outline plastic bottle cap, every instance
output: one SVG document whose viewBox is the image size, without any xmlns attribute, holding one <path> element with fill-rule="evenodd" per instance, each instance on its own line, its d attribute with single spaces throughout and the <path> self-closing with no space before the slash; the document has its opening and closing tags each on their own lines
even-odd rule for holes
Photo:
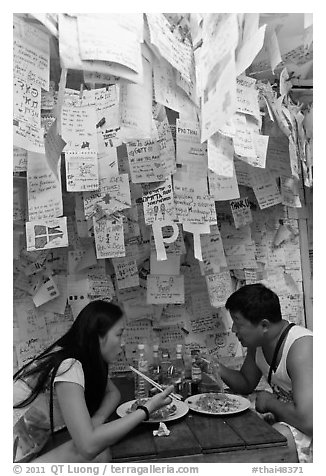
<svg viewBox="0 0 326 476">
<path fill-rule="evenodd" d="M 139 350 L 143 350 L 145 348 L 144 344 L 138 344 L 138 348 Z"/>
</svg>

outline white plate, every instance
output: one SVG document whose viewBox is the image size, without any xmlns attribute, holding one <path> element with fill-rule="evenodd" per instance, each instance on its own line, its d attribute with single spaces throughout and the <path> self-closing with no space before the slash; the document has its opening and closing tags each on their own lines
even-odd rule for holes
<svg viewBox="0 0 326 476">
<path fill-rule="evenodd" d="M 155 419 L 151 418 L 148 420 L 144 422 L 147 423 L 159 423 L 160 421 L 165 422 L 166 422 L 178 419 L 182 417 L 187 414 L 189 410 L 189 406 L 185 403 L 181 401 L 173 400 L 173 403 L 176 407 L 176 412 L 169 416 L 163 419 Z M 121 417 L 123 417 L 131 413 L 127 412 L 127 411 L 136 400 L 131 400 L 120 405 L 116 410 L 117 415 Z"/>
<path fill-rule="evenodd" d="M 202 393 L 204 394 L 199 394 L 188 397 L 185 401 L 191 410 L 201 413 L 211 415 L 228 415 L 238 413 L 250 408 L 250 401 L 242 396 L 230 394 L 220 393 Z M 213 395 L 217 397 L 222 400 L 226 397 L 230 400 L 235 402 L 238 405 L 233 410 L 223 411 L 217 411 L 215 412 L 207 410 L 201 408 L 197 403 L 200 397 L 208 395 Z"/>
</svg>

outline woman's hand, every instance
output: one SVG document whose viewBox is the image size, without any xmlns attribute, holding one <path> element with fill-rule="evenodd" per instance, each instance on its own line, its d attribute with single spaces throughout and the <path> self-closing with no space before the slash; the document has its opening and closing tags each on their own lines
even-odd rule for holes
<svg viewBox="0 0 326 476">
<path fill-rule="evenodd" d="M 145 405 L 148 409 L 150 413 L 159 409 L 164 406 L 169 404 L 172 402 L 172 398 L 168 396 L 174 389 L 174 385 L 170 385 L 162 392 L 160 392 L 155 395 L 148 400 Z"/>
</svg>

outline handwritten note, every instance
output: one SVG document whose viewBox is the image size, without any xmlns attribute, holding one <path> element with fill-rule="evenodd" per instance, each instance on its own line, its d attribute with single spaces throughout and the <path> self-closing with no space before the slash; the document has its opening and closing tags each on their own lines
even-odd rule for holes
<svg viewBox="0 0 326 476">
<path fill-rule="evenodd" d="M 150 34 L 150 41 L 158 50 L 163 57 L 175 68 L 179 71 L 189 83 L 191 79 L 191 72 L 192 48 L 188 43 L 179 41 L 173 34 L 170 29 L 170 25 L 168 21 L 162 13 L 146 13 Z"/>
<path fill-rule="evenodd" d="M 234 221 L 235 227 L 239 228 L 253 222 L 253 220 L 249 202 L 248 197 L 242 197 L 235 200 L 230 200 L 230 205 Z"/>
<path fill-rule="evenodd" d="M 256 152 L 253 139 L 253 135 L 251 130 L 247 123 L 246 115 L 237 113 L 234 120 L 235 120 L 236 134 L 233 139 L 234 149 L 235 152 L 240 158 L 248 163 L 251 158 L 256 158 Z"/>
<path fill-rule="evenodd" d="M 285 206 L 299 208 L 302 206 L 301 203 L 299 189 L 299 182 L 296 178 L 292 177 L 281 177 L 281 190 L 282 202 Z"/>
<path fill-rule="evenodd" d="M 269 138 L 267 151 L 266 162 L 266 167 L 274 173 L 280 176 L 291 176 L 292 174 L 290 163 L 289 148 L 289 142 L 288 138 L 282 135 L 283 136 L 276 137 L 270 136 Z"/>
<path fill-rule="evenodd" d="M 215 307 L 223 307 L 227 299 L 232 293 L 232 284 L 230 275 L 229 271 L 224 271 L 214 274 L 208 275 L 205 277 L 206 281 L 211 305 Z"/>
<path fill-rule="evenodd" d="M 256 88 L 256 79 L 243 75 L 237 76 L 237 112 L 245 114 L 248 114 L 260 119 L 260 113 L 258 101 L 258 91 Z"/>
<path fill-rule="evenodd" d="M 96 190 L 99 188 L 98 165 L 97 153 L 94 151 L 85 150 L 77 151 L 70 150 L 65 153 L 66 177 L 67 191 L 70 192 L 85 191 Z"/>
<path fill-rule="evenodd" d="M 202 256 L 202 265 L 205 276 L 206 275 L 219 273 L 221 267 L 227 267 L 227 265 L 221 236 L 217 225 L 211 225 L 211 234 L 203 234 L 200 238 L 201 242 Z"/>
<path fill-rule="evenodd" d="M 141 55 L 140 42 L 136 34 L 127 27 L 126 22 L 128 18 L 124 20 L 124 15 L 101 14 L 93 14 L 84 15 L 82 14 L 77 16 L 79 47 L 82 60 L 93 60 L 115 62 L 123 65 L 137 72 L 141 71 Z M 133 16 L 139 15 L 139 20 L 143 20 L 141 14 L 133 14 Z M 139 26 L 143 24 L 138 22 Z"/>
<path fill-rule="evenodd" d="M 213 84 L 209 84 L 205 90 L 202 103 L 201 117 L 202 121 L 201 140 L 203 142 L 213 135 L 220 128 L 232 117 L 236 110 L 236 77 L 234 55 L 233 53 L 226 57 L 218 66 L 219 73 Z"/>
<path fill-rule="evenodd" d="M 120 174 L 118 175 L 113 175 L 110 177 L 100 179 L 99 184 L 99 190 L 92 192 L 83 192 L 84 210 L 86 220 L 92 216 L 97 212 L 103 213 L 107 215 L 113 214 L 114 212 L 128 208 L 131 206 L 131 201 L 128 174 Z"/>
<path fill-rule="evenodd" d="M 176 119 L 176 147 L 177 153 L 176 157 L 177 163 L 181 164 L 186 167 L 188 175 L 191 175 L 197 177 L 202 177 L 207 175 L 207 143 L 201 144 L 200 139 L 200 127 L 199 123 L 192 121 L 187 121 L 180 119 Z"/>
<path fill-rule="evenodd" d="M 266 25 L 263 25 L 254 33 L 250 35 L 250 37 L 246 39 L 239 49 L 237 50 L 236 61 L 236 72 L 237 76 L 243 73 L 251 64 L 263 46 L 264 42 L 265 33 Z"/>
<path fill-rule="evenodd" d="M 58 178 L 50 168 L 47 162 L 45 155 L 31 152 L 28 152 L 27 173 L 28 208 L 29 216 L 29 220 L 33 221 L 37 219 L 44 219 L 57 217 L 63 215 L 63 210 L 61 184 L 61 177 Z"/>
<path fill-rule="evenodd" d="M 206 81 L 210 73 L 214 76 L 214 68 L 230 51 L 234 51 L 238 42 L 238 26 L 237 15 L 233 13 L 211 13 L 205 15 L 203 22 L 203 45 L 200 52 L 202 74 Z M 205 81 L 203 86 L 206 86 Z"/>
<path fill-rule="evenodd" d="M 175 208 L 177 219 L 180 223 L 185 222 L 189 222 L 195 224 L 199 224 L 212 223 L 216 222 L 216 216 L 214 198 L 209 194 L 204 192 L 193 185 L 174 179 L 174 196 Z"/>
<path fill-rule="evenodd" d="M 97 118 L 96 111 L 94 106 L 70 106 L 63 105 L 61 117 L 61 129 L 62 137 L 66 143 L 65 150 L 81 150 L 85 149 L 97 151 L 98 147 L 97 142 L 97 135 L 96 128 Z"/>
<path fill-rule="evenodd" d="M 61 153 L 66 143 L 57 132 L 57 120 L 55 119 L 49 128 L 46 134 L 45 139 L 45 155 L 48 162 L 50 168 L 57 177 L 59 177 L 59 168 Z"/>
<path fill-rule="evenodd" d="M 167 119 L 165 111 L 162 120 L 156 120 L 155 123 L 157 128 L 158 136 L 158 141 L 160 153 L 160 157 L 163 166 L 165 170 L 166 175 L 175 173 L 176 169 L 175 151 L 175 147 L 170 126 Z"/>
<path fill-rule="evenodd" d="M 67 219 L 66 217 L 57 218 L 31 221 L 32 222 L 26 222 L 26 231 L 27 251 L 32 251 L 55 248 L 64 247 L 68 246 Z"/>
<path fill-rule="evenodd" d="M 233 142 L 231 138 L 223 135 L 217 132 L 208 139 L 208 168 L 216 174 L 220 176 L 228 177 L 232 177 L 234 173 L 234 169 L 233 160 L 234 151 Z"/>
<path fill-rule="evenodd" d="M 139 140 L 128 142 L 127 145 L 128 157 L 132 182 L 137 183 L 156 182 L 164 180 L 167 176 L 165 168 L 160 156 L 160 151 L 158 142 L 150 139 L 146 139 L 144 140 Z"/>
<path fill-rule="evenodd" d="M 50 276 L 49 278 L 45 279 L 41 286 L 36 292 L 33 296 L 33 301 L 35 306 L 38 307 L 58 297 L 60 293 L 52 277 Z"/>
<path fill-rule="evenodd" d="M 236 174 L 234 173 L 231 177 L 222 176 L 218 175 L 213 172 L 209 170 L 208 176 L 209 184 L 209 188 L 210 194 L 214 199 L 214 201 L 221 201 L 239 198 L 240 196 Z"/>
<path fill-rule="evenodd" d="M 137 265 L 136 260 L 132 257 L 119 258 L 112 258 L 112 263 L 114 267 L 117 285 L 119 289 L 123 289 L 133 287 L 139 285 L 139 277 Z"/>
<path fill-rule="evenodd" d="M 145 221 L 146 224 L 151 224 L 157 220 L 161 221 L 166 219 L 175 220 L 175 212 L 173 196 L 173 192 L 171 178 L 168 178 L 166 181 L 159 184 L 145 184 L 142 186 L 143 190 L 142 200 L 143 204 Z"/>
<path fill-rule="evenodd" d="M 13 172 L 16 173 L 26 172 L 27 170 L 27 150 L 19 147 L 13 147 Z"/>
<path fill-rule="evenodd" d="M 14 41 L 13 64 L 13 73 L 14 77 L 30 82 L 46 90 L 49 90 L 50 55 L 49 35 L 40 28 L 14 15 Z"/>
<path fill-rule="evenodd" d="M 30 82 L 19 78 L 14 78 L 13 85 L 13 96 L 14 100 L 13 105 L 13 111 L 14 121 L 22 121 L 30 124 L 39 129 L 41 125 L 41 87 Z"/>
<path fill-rule="evenodd" d="M 275 179 L 269 171 L 262 169 L 254 168 L 251 173 L 251 179 L 254 192 L 259 205 L 261 209 L 273 206 L 277 204 L 282 202 L 282 198 Z"/>
<path fill-rule="evenodd" d="M 154 275 L 147 275 L 147 304 L 165 304 L 169 303 L 174 304 L 180 304 L 184 303 L 184 275 L 176 276 L 172 275 L 168 276 Z"/>
<path fill-rule="evenodd" d="M 141 139 L 151 137 L 152 129 L 152 66 L 149 60 L 147 60 L 142 54 L 143 76 L 143 80 L 142 84 L 133 84 L 125 82 L 120 85 L 120 109 L 121 135 L 125 140 L 138 138 Z"/>
<path fill-rule="evenodd" d="M 123 222 L 122 218 L 105 218 L 98 220 L 97 222 L 93 216 L 93 221 L 95 241 L 96 253 L 98 259 L 112 258 L 125 256 L 125 248 L 123 228 Z"/>
</svg>

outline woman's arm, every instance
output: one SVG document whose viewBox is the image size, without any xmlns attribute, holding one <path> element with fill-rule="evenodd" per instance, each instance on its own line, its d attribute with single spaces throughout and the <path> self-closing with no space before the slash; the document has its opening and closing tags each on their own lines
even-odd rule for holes
<svg viewBox="0 0 326 476">
<path fill-rule="evenodd" d="M 56 391 L 62 414 L 69 432 L 78 452 L 86 459 L 90 461 L 105 449 L 117 441 L 144 420 L 146 416 L 144 411 L 140 409 L 133 412 L 120 419 L 110 422 L 95 427 L 89 414 L 84 397 L 84 388 L 76 383 L 60 381 L 55 383 Z M 167 396 L 175 388 L 170 386 L 161 393 L 157 394 L 146 402 L 146 406 L 150 413 L 155 410 L 169 403 L 172 399 Z"/>
<path fill-rule="evenodd" d="M 256 409 L 260 412 L 272 412 L 278 421 L 283 421 L 293 426 L 309 436 L 312 436 L 313 428 L 313 369 L 312 365 L 313 359 L 313 341 L 312 337 L 305 336 L 294 342 L 290 349 L 287 359 L 287 370 L 292 382 L 293 403 L 286 403 L 276 398 L 276 396 L 269 392 L 261 392 L 257 394 L 256 405 Z"/>
<path fill-rule="evenodd" d="M 111 415 L 116 408 L 119 402 L 121 397 L 120 392 L 114 383 L 109 378 L 108 380 L 105 395 L 98 410 L 95 412 L 91 419 L 94 427 L 98 426 L 104 423 L 107 418 Z"/>
</svg>

